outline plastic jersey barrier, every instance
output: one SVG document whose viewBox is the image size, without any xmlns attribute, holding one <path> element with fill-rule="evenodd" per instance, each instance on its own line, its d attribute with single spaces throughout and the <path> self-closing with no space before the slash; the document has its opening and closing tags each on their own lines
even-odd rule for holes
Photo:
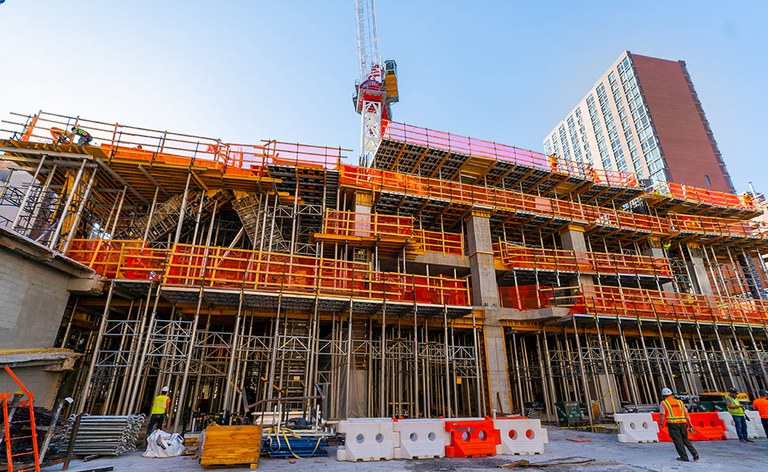
<svg viewBox="0 0 768 472">
<path fill-rule="evenodd" d="M 718 415 L 718 412 L 704 412 L 702 413 L 689 413 L 694 429 L 694 433 L 687 432 L 689 439 L 693 441 L 718 440 L 726 440 L 726 426 Z M 658 433 L 659 441 L 672 441 L 667 429 L 666 424 Z M 660 413 L 653 413 L 653 419 L 658 424 L 660 420 Z"/>
<path fill-rule="evenodd" d="M 543 454 L 548 440 L 547 430 L 541 426 L 541 422 L 539 419 L 519 418 L 496 418 L 493 422 L 494 426 L 499 432 L 500 442 L 496 447 L 496 453 L 502 455 L 507 454 L 521 455 L 538 454 Z"/>
<path fill-rule="evenodd" d="M 614 414 L 614 420 L 619 426 L 618 442 L 622 443 L 634 443 L 659 442 L 659 424 L 654 419 L 651 413 L 625 413 L 623 414 Z"/>
<path fill-rule="evenodd" d="M 407 419 L 405 420 L 396 420 L 393 425 L 395 433 L 399 433 L 399 444 L 394 450 L 394 459 L 426 459 L 444 457 L 446 445 L 450 444 L 450 434 L 445 429 L 443 419 Z"/>
<path fill-rule="evenodd" d="M 357 419 L 341 421 L 338 425 L 337 431 L 345 434 L 345 444 L 337 448 L 337 461 L 366 461 L 389 460 L 394 458 L 394 450 L 399 444 L 399 433 L 394 431 L 394 421 L 389 418 L 361 418 Z"/>
<path fill-rule="evenodd" d="M 457 420 L 449 419 L 445 421 L 445 430 L 450 433 L 450 445 L 446 446 L 446 457 L 459 457 L 461 458 L 495 456 L 496 452 L 496 446 L 501 443 L 499 430 L 495 428 L 493 420 L 489 418 L 481 420 Z"/>
<path fill-rule="evenodd" d="M 745 414 L 749 417 L 751 421 L 747 421 L 747 432 L 749 438 L 765 438 L 766 435 L 761 423 L 759 413 L 755 411 L 746 410 Z M 736 431 L 735 424 L 731 415 L 727 412 L 716 412 L 724 424 L 726 437 L 728 439 L 738 439 L 738 435 Z"/>
</svg>

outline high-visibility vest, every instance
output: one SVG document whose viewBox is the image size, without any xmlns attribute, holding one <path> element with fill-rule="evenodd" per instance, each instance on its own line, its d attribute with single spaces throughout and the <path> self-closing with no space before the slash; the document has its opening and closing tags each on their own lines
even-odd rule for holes
<svg viewBox="0 0 768 472">
<path fill-rule="evenodd" d="M 662 403 L 665 409 L 666 422 L 674 424 L 685 423 L 687 422 L 684 403 L 680 400 L 673 398 L 665 399 Z"/>
<path fill-rule="evenodd" d="M 733 416 L 745 416 L 744 410 L 740 403 L 739 399 L 734 398 L 729 395 L 726 395 L 726 404 L 728 412 Z M 728 406 L 728 399 L 732 403 L 738 406 L 732 407 Z"/>
<path fill-rule="evenodd" d="M 159 395 L 154 398 L 151 410 L 151 415 L 158 414 L 166 414 L 167 404 L 170 398 L 166 395 Z"/>
</svg>

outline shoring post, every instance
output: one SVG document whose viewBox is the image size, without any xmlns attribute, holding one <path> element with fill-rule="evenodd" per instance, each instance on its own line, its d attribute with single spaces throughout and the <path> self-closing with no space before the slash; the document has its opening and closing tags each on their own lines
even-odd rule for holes
<svg viewBox="0 0 768 472">
<path fill-rule="evenodd" d="M 111 238 L 114 235 L 116 231 L 118 221 L 119 221 L 128 187 L 127 185 L 124 187 L 119 200 L 114 218 L 111 223 L 112 223 L 110 230 L 109 228 L 109 234 Z"/>
<path fill-rule="evenodd" d="M 587 381 L 585 368 L 583 360 L 582 349 L 578 333 L 578 330 L 576 321 L 576 317 L 572 314 L 572 322 L 575 340 L 579 366 L 581 372 L 582 384 L 584 388 L 584 392 L 587 402 L 587 411 L 590 424 L 590 428 L 594 428 L 594 420 L 592 412 L 592 402 Z"/>
<path fill-rule="evenodd" d="M 89 369 L 84 383 L 82 387 L 82 392 L 78 404 L 77 413 L 80 414 L 84 411 L 86 401 L 90 392 L 90 385 L 97 360 L 101 344 L 109 315 L 109 312 L 115 284 L 114 279 L 110 284 L 110 286 L 105 305 L 96 342 L 92 351 Z"/>
<path fill-rule="evenodd" d="M 79 203 L 78 208 L 73 221 L 64 246 L 61 251 L 65 255 L 73 239 L 78 227 L 81 216 L 91 192 L 92 186 L 94 182 L 97 171 L 95 167 L 93 170 L 85 191 Z"/>
<path fill-rule="evenodd" d="M 133 382 L 131 388 L 129 400 L 126 406 L 127 412 L 134 411 L 136 404 L 139 385 L 144 369 L 144 364 L 149 351 L 152 334 L 154 328 L 158 305 L 162 288 L 159 283 L 155 292 L 155 300 L 148 324 L 147 322 L 147 311 L 150 302 L 152 289 L 154 288 L 154 282 L 150 281 L 147 298 L 145 305 L 145 310 L 141 320 L 139 331 L 144 335 L 144 343 L 137 367 L 131 374 Z M 144 333 L 145 326 L 147 328 L 145 335 Z M 143 340 L 140 338 L 139 343 Z"/>
<path fill-rule="evenodd" d="M 56 246 L 65 220 L 67 216 L 78 187 L 82 178 L 86 162 L 83 158 L 80 168 L 79 168 L 74 182 L 70 190 L 65 204 L 64 204 L 62 213 L 59 218 L 53 235 L 48 246 L 51 250 Z"/>
<path fill-rule="evenodd" d="M 29 185 L 20 203 L 18 211 L 10 227 L 14 231 L 18 231 L 17 227 L 24 211 L 24 207 L 25 207 L 30 196 L 33 188 L 37 182 L 38 176 L 45 162 L 47 156 L 43 155 L 41 158 L 39 163 L 33 176 L 29 182 Z"/>
<path fill-rule="evenodd" d="M 174 244 L 178 244 L 181 236 L 186 210 L 189 194 L 189 188 L 192 175 L 192 170 L 188 169 L 187 173 L 187 177 L 185 187 L 181 204 L 179 211 L 179 217 L 177 222 L 177 226 L 175 236 L 173 242 Z"/>
<path fill-rule="evenodd" d="M 184 370 L 177 402 L 178 405 L 174 420 L 174 431 L 179 432 L 179 426 L 184 412 L 185 398 L 192 359 L 195 345 L 195 341 L 199 319 L 203 298 L 203 293 L 204 287 L 201 286 L 198 293 L 198 299 L 191 332 L 188 349 L 187 348 Z M 229 375 L 225 382 L 229 388 Z M 226 403 L 227 398 L 223 399 Z"/>
<path fill-rule="evenodd" d="M 241 288 L 239 296 L 238 306 L 233 333 L 233 337 L 231 345 L 230 354 L 225 382 L 225 390 L 223 398 L 223 407 L 222 409 L 227 415 L 230 411 L 230 398 L 232 386 L 232 377 L 236 356 L 239 346 L 239 332 L 242 316 L 242 310 L 245 296 L 244 295 L 244 288 Z"/>
<path fill-rule="evenodd" d="M 149 233 L 156 208 L 157 204 L 158 195 L 160 188 L 159 186 L 156 186 L 154 194 L 152 203 L 150 207 L 150 213 L 149 211 L 147 222 L 144 233 L 143 238 L 144 243 L 148 242 Z"/>
</svg>

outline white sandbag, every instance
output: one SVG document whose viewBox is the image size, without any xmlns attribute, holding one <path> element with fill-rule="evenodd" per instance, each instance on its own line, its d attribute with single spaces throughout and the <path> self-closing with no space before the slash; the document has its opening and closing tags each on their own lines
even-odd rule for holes
<svg viewBox="0 0 768 472">
<path fill-rule="evenodd" d="M 183 440 L 178 433 L 167 433 L 158 429 L 153 432 L 147 439 L 147 446 L 146 451 L 141 455 L 151 458 L 162 458 L 180 456 L 184 450 Z"/>
</svg>

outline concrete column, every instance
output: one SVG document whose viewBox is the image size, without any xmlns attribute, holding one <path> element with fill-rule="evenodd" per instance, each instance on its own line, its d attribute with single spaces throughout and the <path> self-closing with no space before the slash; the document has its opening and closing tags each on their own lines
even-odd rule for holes
<svg viewBox="0 0 768 472">
<path fill-rule="evenodd" d="M 588 251 L 584 234 L 584 228 L 577 225 L 570 224 L 560 231 L 560 237 L 563 249 L 568 250 L 575 251 L 577 260 L 583 257 Z M 580 274 L 567 282 L 568 285 L 594 285 L 594 280 L 592 276 Z"/>
<path fill-rule="evenodd" d="M 692 279 L 691 282 L 698 294 L 707 295 L 713 295 L 714 293 L 709 279 L 707 270 L 704 263 L 704 259 L 700 249 L 697 245 L 689 244 L 688 246 L 689 257 L 685 259 Z"/>
<path fill-rule="evenodd" d="M 474 305 L 485 312 L 484 329 L 483 328 L 487 373 L 487 380 L 491 408 L 499 412 L 511 413 L 511 394 L 504 328 L 500 325 L 498 309 L 500 304 L 494 261 L 490 228 L 490 211 L 475 208 L 467 220 L 467 244 L 471 274 L 472 295 Z"/>
<path fill-rule="evenodd" d="M 490 227 L 490 211 L 473 209 L 470 217 L 466 219 L 467 227 L 467 243 L 470 265 L 473 302 L 476 307 L 497 308 L 500 304 L 498 287 L 495 268 Z"/>
</svg>

